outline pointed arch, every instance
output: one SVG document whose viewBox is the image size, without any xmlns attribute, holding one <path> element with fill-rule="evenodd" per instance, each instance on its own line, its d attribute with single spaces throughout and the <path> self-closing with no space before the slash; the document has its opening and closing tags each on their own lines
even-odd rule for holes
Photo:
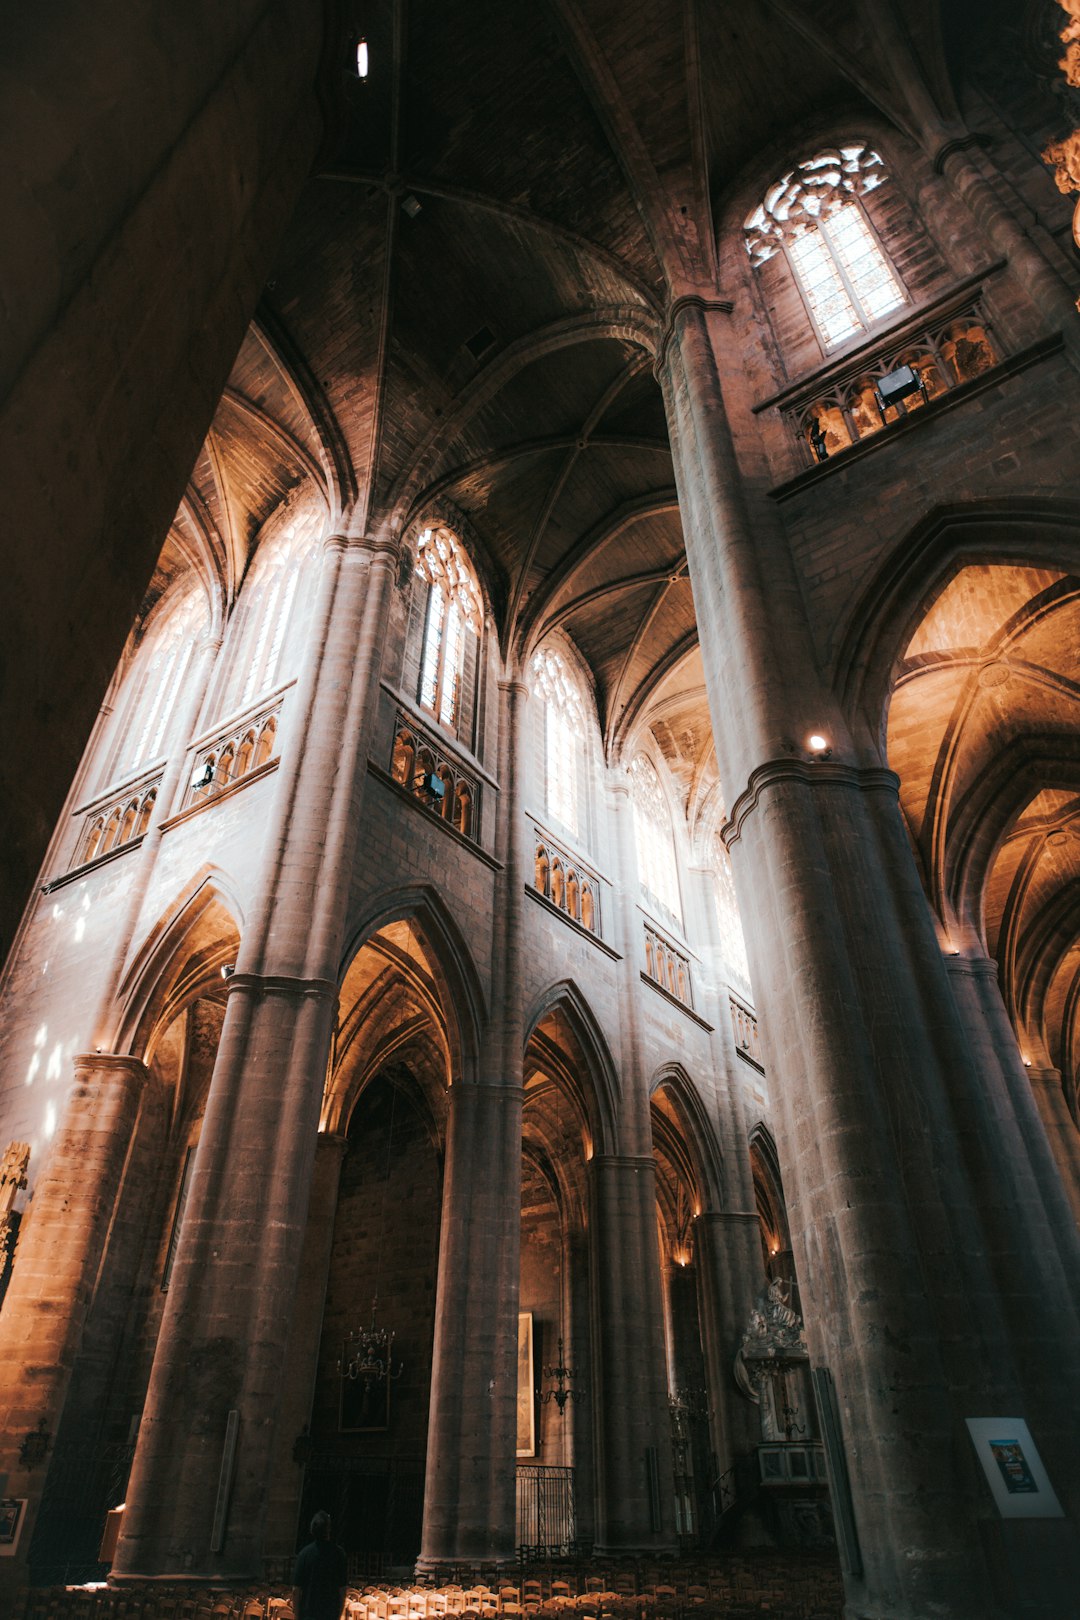
<svg viewBox="0 0 1080 1620">
<path fill-rule="evenodd" d="M 702 1211 L 722 1211 L 726 1206 L 726 1198 L 723 1153 L 715 1130 L 706 1111 L 698 1088 L 686 1069 L 679 1062 L 668 1062 L 657 1069 L 650 1080 L 650 1098 L 655 1098 L 662 1090 L 670 1099 L 687 1146 L 694 1175 L 693 1179 L 701 1198 Z"/>
<path fill-rule="evenodd" d="M 617 1110 L 619 1091 L 618 1075 L 608 1042 L 588 1001 L 572 979 L 563 979 L 548 986 L 533 1002 L 526 1015 L 524 1051 L 528 1050 L 543 1022 L 558 1013 L 564 1018 L 580 1053 L 585 1072 L 581 1077 L 582 1089 L 578 1100 L 582 1107 L 592 1140 L 594 1152 L 603 1155 L 615 1151 Z"/>
<path fill-rule="evenodd" d="M 234 961 L 243 929 L 243 911 L 230 877 L 209 864 L 200 870 L 149 930 L 123 976 L 116 995 L 118 1029 L 115 1050 L 150 1062 L 157 1036 L 195 996 L 221 977 L 221 968 Z"/>
<path fill-rule="evenodd" d="M 359 920 L 350 935 L 339 966 L 338 983 L 343 984 L 350 965 L 362 949 L 381 930 L 399 921 L 412 924 L 430 950 L 430 963 L 443 1000 L 443 1012 L 454 1026 L 457 1039 L 452 1083 L 477 1081 L 481 1034 L 487 1018 L 487 1001 L 472 953 L 463 934 L 441 896 L 429 884 L 405 887 L 380 896 Z"/>
<path fill-rule="evenodd" d="M 1022 567 L 1047 566 L 1080 575 L 1080 502 L 1020 496 L 1013 498 L 938 506 L 923 518 L 897 545 L 852 605 L 841 626 L 834 665 L 835 689 L 851 725 L 871 737 L 884 758 L 889 694 L 894 668 L 925 612 L 955 573 L 968 564 L 993 563 Z"/>
</svg>

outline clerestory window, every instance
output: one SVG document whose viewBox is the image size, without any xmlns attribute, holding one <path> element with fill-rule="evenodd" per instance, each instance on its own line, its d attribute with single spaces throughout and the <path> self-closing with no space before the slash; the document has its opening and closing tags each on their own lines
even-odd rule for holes
<svg viewBox="0 0 1080 1620">
<path fill-rule="evenodd" d="M 657 771 L 645 755 L 638 755 L 629 767 L 639 879 L 646 896 L 677 921 L 681 920 L 679 888 L 671 820 L 668 804 Z"/>
<path fill-rule="evenodd" d="M 417 546 L 416 573 L 429 587 L 423 634 L 418 697 L 422 706 L 432 712 L 444 726 L 456 732 L 461 729 L 463 694 L 467 670 L 475 671 L 476 651 L 482 627 L 482 600 L 478 579 L 461 544 L 449 528 L 443 525 L 425 528 Z"/>
<path fill-rule="evenodd" d="M 533 688 L 544 701 L 545 800 L 547 813 L 576 837 L 580 835 L 579 809 L 585 736 L 585 717 L 580 695 L 565 662 L 557 650 L 548 648 L 537 652 L 532 664 Z"/>
<path fill-rule="evenodd" d="M 880 155 L 868 146 L 854 145 L 822 151 L 779 178 L 744 224 L 744 240 L 752 263 L 757 267 L 779 252 L 784 252 L 825 350 L 833 349 L 871 327 L 908 301 L 906 294 L 875 234 L 860 199 L 884 183 L 887 176 Z"/>
</svg>

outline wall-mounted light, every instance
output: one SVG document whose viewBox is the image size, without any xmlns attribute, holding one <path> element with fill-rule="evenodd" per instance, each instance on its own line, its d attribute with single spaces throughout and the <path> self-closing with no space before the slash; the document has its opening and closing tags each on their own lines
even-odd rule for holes
<svg viewBox="0 0 1080 1620">
<path fill-rule="evenodd" d="M 356 77 L 362 81 L 367 79 L 369 71 L 369 55 L 367 42 L 365 37 L 361 36 L 355 43 L 355 58 L 353 70 Z"/>
<path fill-rule="evenodd" d="M 813 733 L 808 737 L 807 742 L 808 749 L 814 756 L 821 759 L 828 758 L 831 752 L 828 740 L 823 734 Z"/>
<path fill-rule="evenodd" d="M 221 978 L 227 982 L 235 974 L 235 964 L 223 964 L 220 970 Z"/>
</svg>

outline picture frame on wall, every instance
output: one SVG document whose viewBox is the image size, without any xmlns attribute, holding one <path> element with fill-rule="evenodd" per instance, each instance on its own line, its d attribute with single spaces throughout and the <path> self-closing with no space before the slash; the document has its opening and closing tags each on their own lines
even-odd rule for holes
<svg viewBox="0 0 1080 1620">
<path fill-rule="evenodd" d="M 517 1458 L 536 1456 L 536 1438 L 534 1368 L 534 1333 L 532 1312 L 520 1312 L 518 1318 L 517 1380 Z"/>
<path fill-rule="evenodd" d="M 0 1498 L 0 1556 L 13 1556 L 17 1551 L 28 1499 L 10 1497 Z"/>
</svg>

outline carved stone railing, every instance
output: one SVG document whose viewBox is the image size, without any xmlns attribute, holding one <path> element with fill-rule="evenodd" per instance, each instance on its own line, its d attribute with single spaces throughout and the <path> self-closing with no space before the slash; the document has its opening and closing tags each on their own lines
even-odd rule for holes
<svg viewBox="0 0 1080 1620">
<path fill-rule="evenodd" d="M 761 1050 L 757 1016 L 755 1012 L 733 996 L 729 996 L 729 1007 L 736 1048 L 739 1054 L 760 1069 L 764 1068 Z"/>
<path fill-rule="evenodd" d="M 436 733 L 399 709 L 396 720 L 389 768 L 392 779 L 408 791 L 428 811 L 443 820 L 471 842 L 478 843 L 480 824 L 480 783 L 441 742 Z"/>
<path fill-rule="evenodd" d="M 83 814 L 83 826 L 73 852 L 71 868 L 84 865 L 124 845 L 133 843 L 145 833 L 153 811 L 163 774 L 159 771 L 150 777 L 134 780 Z"/>
<path fill-rule="evenodd" d="M 533 887 L 563 913 L 599 938 L 603 938 L 603 919 L 601 901 L 601 881 L 595 872 L 570 853 L 541 828 L 534 825 L 534 854 Z"/>
<path fill-rule="evenodd" d="M 693 993 L 689 958 L 652 924 L 644 922 L 644 934 L 646 970 L 647 977 L 689 1008 L 693 1008 Z"/>
<path fill-rule="evenodd" d="M 235 722 L 197 750 L 183 805 L 188 808 L 215 797 L 231 786 L 260 769 L 276 757 L 279 749 L 279 724 L 282 701 L 280 695 L 269 704 Z"/>
<path fill-rule="evenodd" d="M 846 363 L 840 362 L 802 387 L 789 389 L 769 403 L 777 404 L 807 467 L 826 462 L 860 442 L 881 434 L 932 402 L 995 367 L 1000 360 L 977 289 L 964 298 L 945 301 L 921 323 L 911 323 L 872 346 L 864 347 Z M 911 369 L 916 390 L 883 406 L 878 390 L 881 381 L 905 367 Z"/>
</svg>

